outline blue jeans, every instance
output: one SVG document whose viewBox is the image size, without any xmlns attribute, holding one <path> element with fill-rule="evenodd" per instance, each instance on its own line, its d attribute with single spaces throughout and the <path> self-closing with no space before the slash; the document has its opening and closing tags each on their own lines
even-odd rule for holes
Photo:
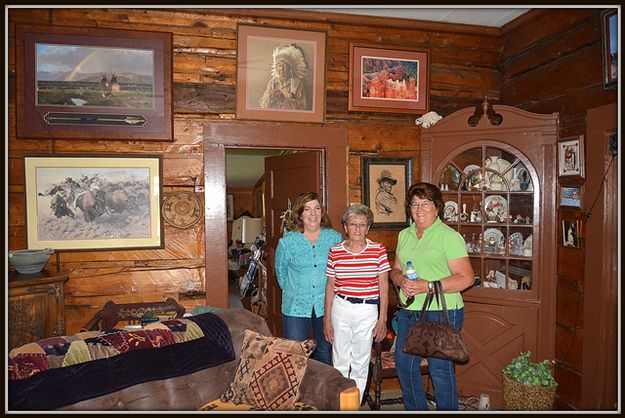
<svg viewBox="0 0 625 418">
<path fill-rule="evenodd" d="M 395 362 L 406 410 L 428 410 L 428 405 L 420 371 L 421 356 L 403 353 L 403 346 L 410 328 L 420 317 L 421 311 L 412 311 L 400 308 L 398 315 L 398 328 L 395 353 Z M 429 357 L 428 361 L 430 377 L 434 388 L 434 396 L 438 410 L 458 410 L 458 395 L 454 364 L 452 361 Z M 458 330 L 462 328 L 464 317 L 464 308 L 448 310 L 449 323 Z M 426 318 L 430 321 L 438 321 L 440 311 L 426 311 Z"/>
<path fill-rule="evenodd" d="M 308 339 L 309 331 L 312 327 L 312 336 L 316 344 L 316 348 L 313 354 L 313 358 L 321 362 L 331 365 L 331 345 L 325 339 L 323 331 L 323 316 L 317 318 L 313 309 L 312 318 L 302 317 L 295 317 L 282 314 L 284 333 L 285 338 L 297 341 L 303 341 Z"/>
</svg>

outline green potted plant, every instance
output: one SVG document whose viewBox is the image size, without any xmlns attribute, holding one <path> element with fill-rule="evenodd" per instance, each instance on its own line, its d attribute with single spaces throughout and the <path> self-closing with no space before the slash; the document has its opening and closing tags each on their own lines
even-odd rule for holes
<svg viewBox="0 0 625 418">
<path fill-rule="evenodd" d="M 503 405 L 505 410 L 552 410 L 556 389 L 558 385 L 554 378 L 552 369 L 555 361 L 551 360 L 545 360 L 535 363 L 530 361 L 531 352 L 522 352 L 507 365 L 503 370 Z"/>
</svg>

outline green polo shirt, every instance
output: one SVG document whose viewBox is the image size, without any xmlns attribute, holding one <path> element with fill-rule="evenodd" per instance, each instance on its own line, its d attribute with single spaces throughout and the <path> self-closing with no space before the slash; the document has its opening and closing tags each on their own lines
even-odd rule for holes
<svg viewBox="0 0 625 418">
<path fill-rule="evenodd" d="M 425 230 L 421 239 L 417 237 L 415 224 L 399 232 L 396 254 L 404 272 L 406 268 L 406 262 L 411 260 L 420 280 L 434 281 L 449 277 L 451 273 L 448 266 L 448 260 L 468 256 L 465 241 L 459 233 L 441 221 L 440 218 L 436 218 L 435 222 Z M 464 306 L 460 292 L 445 293 L 446 304 L 448 309 L 458 309 Z M 406 309 L 413 310 L 421 310 L 426 296 L 426 293 L 415 295 L 415 301 Z M 430 310 L 441 310 L 434 301 L 430 306 Z M 405 304 L 406 299 L 404 292 L 400 291 L 400 301 Z"/>
</svg>

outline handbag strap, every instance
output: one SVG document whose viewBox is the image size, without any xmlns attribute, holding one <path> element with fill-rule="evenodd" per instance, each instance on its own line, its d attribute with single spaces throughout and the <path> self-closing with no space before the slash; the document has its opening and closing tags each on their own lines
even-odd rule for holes
<svg viewBox="0 0 625 418">
<path fill-rule="evenodd" d="M 426 312 L 431 304 L 434 298 L 434 296 L 433 292 L 428 292 L 428 293 L 424 302 L 419 319 L 420 322 L 426 322 L 425 320 Z"/>
<path fill-rule="evenodd" d="M 438 307 L 440 308 L 442 302 L 443 313 L 445 318 L 446 322 L 449 323 L 449 320 L 444 293 L 441 282 L 442 281 L 438 280 L 433 282 L 434 292 L 436 296 L 436 299 Z M 439 303 L 439 299 L 440 297 L 441 301 Z"/>
</svg>

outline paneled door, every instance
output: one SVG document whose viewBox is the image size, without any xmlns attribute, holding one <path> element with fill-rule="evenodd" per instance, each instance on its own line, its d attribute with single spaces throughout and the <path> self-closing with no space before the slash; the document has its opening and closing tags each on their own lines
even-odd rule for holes
<svg viewBox="0 0 625 418">
<path fill-rule="evenodd" d="M 267 322 L 274 336 L 283 336 L 281 313 L 281 290 L 276 280 L 274 265 L 274 256 L 278 241 L 282 235 L 281 228 L 282 221 L 280 216 L 288 209 L 289 201 L 294 202 L 298 195 L 305 192 L 313 191 L 322 196 L 321 157 L 321 151 L 311 151 L 265 158 L 265 179 L 266 183 L 265 212 L 267 269 L 268 273 L 267 282 Z"/>
</svg>

